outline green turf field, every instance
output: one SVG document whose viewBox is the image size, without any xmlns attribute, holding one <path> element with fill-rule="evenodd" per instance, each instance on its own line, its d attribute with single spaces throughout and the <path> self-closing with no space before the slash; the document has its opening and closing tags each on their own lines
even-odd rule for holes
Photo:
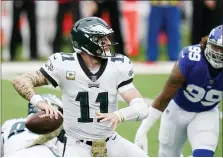
<svg viewBox="0 0 223 158">
<path fill-rule="evenodd" d="M 2 103 L 1 114 L 2 112 L 1 119 L 3 124 L 5 120 L 13 118 L 22 117 L 27 115 L 27 104 L 28 102 L 18 95 L 16 91 L 14 89 L 9 81 L 2 80 Z M 135 84 L 144 97 L 150 98 L 154 98 L 159 92 L 163 86 L 165 81 L 167 77 L 166 75 L 136 75 L 134 81 Z M 127 123 L 123 123 L 118 126 L 117 131 L 120 135 L 127 139 L 133 142 L 135 134 L 140 122 L 129 122 Z M 157 156 L 158 148 L 158 139 L 159 121 L 152 129 L 148 134 L 149 146 L 149 156 Z M 221 121 L 220 136 L 217 150 L 215 156 L 222 157 L 222 119 Z M 60 97 L 60 93 L 59 91 L 46 88 L 37 88 L 38 93 L 52 93 Z M 185 147 L 183 152 L 184 156 L 188 156 L 191 155 L 191 150 L 188 143 L 187 143 Z M 126 106 L 126 104 L 122 102 L 120 102 L 120 107 L 122 107 Z"/>
</svg>

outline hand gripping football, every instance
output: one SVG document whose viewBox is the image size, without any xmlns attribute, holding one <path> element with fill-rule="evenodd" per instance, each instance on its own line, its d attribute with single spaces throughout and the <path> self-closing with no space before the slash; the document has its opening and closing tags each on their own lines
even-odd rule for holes
<svg viewBox="0 0 223 158">
<path fill-rule="evenodd" d="M 51 120 L 50 116 L 45 114 L 45 111 L 40 111 L 34 114 L 29 118 L 27 120 L 25 125 L 27 129 L 34 133 L 39 134 L 47 134 L 54 131 L 59 128 L 62 124 L 63 122 L 63 118 L 59 115 L 58 114 L 58 119 L 52 118 Z"/>
</svg>

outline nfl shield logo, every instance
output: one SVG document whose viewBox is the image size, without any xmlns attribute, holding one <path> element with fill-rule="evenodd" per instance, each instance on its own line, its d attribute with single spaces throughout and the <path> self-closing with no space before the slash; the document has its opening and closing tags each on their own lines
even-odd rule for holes
<svg viewBox="0 0 223 158">
<path fill-rule="evenodd" d="M 94 83 L 97 79 L 97 76 L 91 76 L 91 79 Z"/>
</svg>

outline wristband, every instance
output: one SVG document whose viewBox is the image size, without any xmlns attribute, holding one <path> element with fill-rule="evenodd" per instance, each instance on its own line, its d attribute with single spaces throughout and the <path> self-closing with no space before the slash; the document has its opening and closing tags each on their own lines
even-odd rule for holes
<svg viewBox="0 0 223 158">
<path fill-rule="evenodd" d="M 35 106 L 37 106 L 37 103 L 41 101 L 45 101 L 44 100 L 40 95 L 33 95 L 30 100 L 30 103 Z"/>
</svg>

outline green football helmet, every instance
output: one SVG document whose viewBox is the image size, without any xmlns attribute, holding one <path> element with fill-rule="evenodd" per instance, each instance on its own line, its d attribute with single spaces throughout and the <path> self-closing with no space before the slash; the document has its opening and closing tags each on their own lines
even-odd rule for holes
<svg viewBox="0 0 223 158">
<path fill-rule="evenodd" d="M 86 17 L 76 22 L 73 26 L 71 30 L 71 39 L 73 47 L 75 51 L 82 51 L 88 53 L 89 55 L 103 58 L 112 57 L 116 54 L 111 52 L 111 46 L 117 45 L 119 43 L 115 42 L 111 43 L 111 39 L 109 39 L 114 32 L 110 26 L 103 20 L 101 18 L 95 17 Z"/>
</svg>

